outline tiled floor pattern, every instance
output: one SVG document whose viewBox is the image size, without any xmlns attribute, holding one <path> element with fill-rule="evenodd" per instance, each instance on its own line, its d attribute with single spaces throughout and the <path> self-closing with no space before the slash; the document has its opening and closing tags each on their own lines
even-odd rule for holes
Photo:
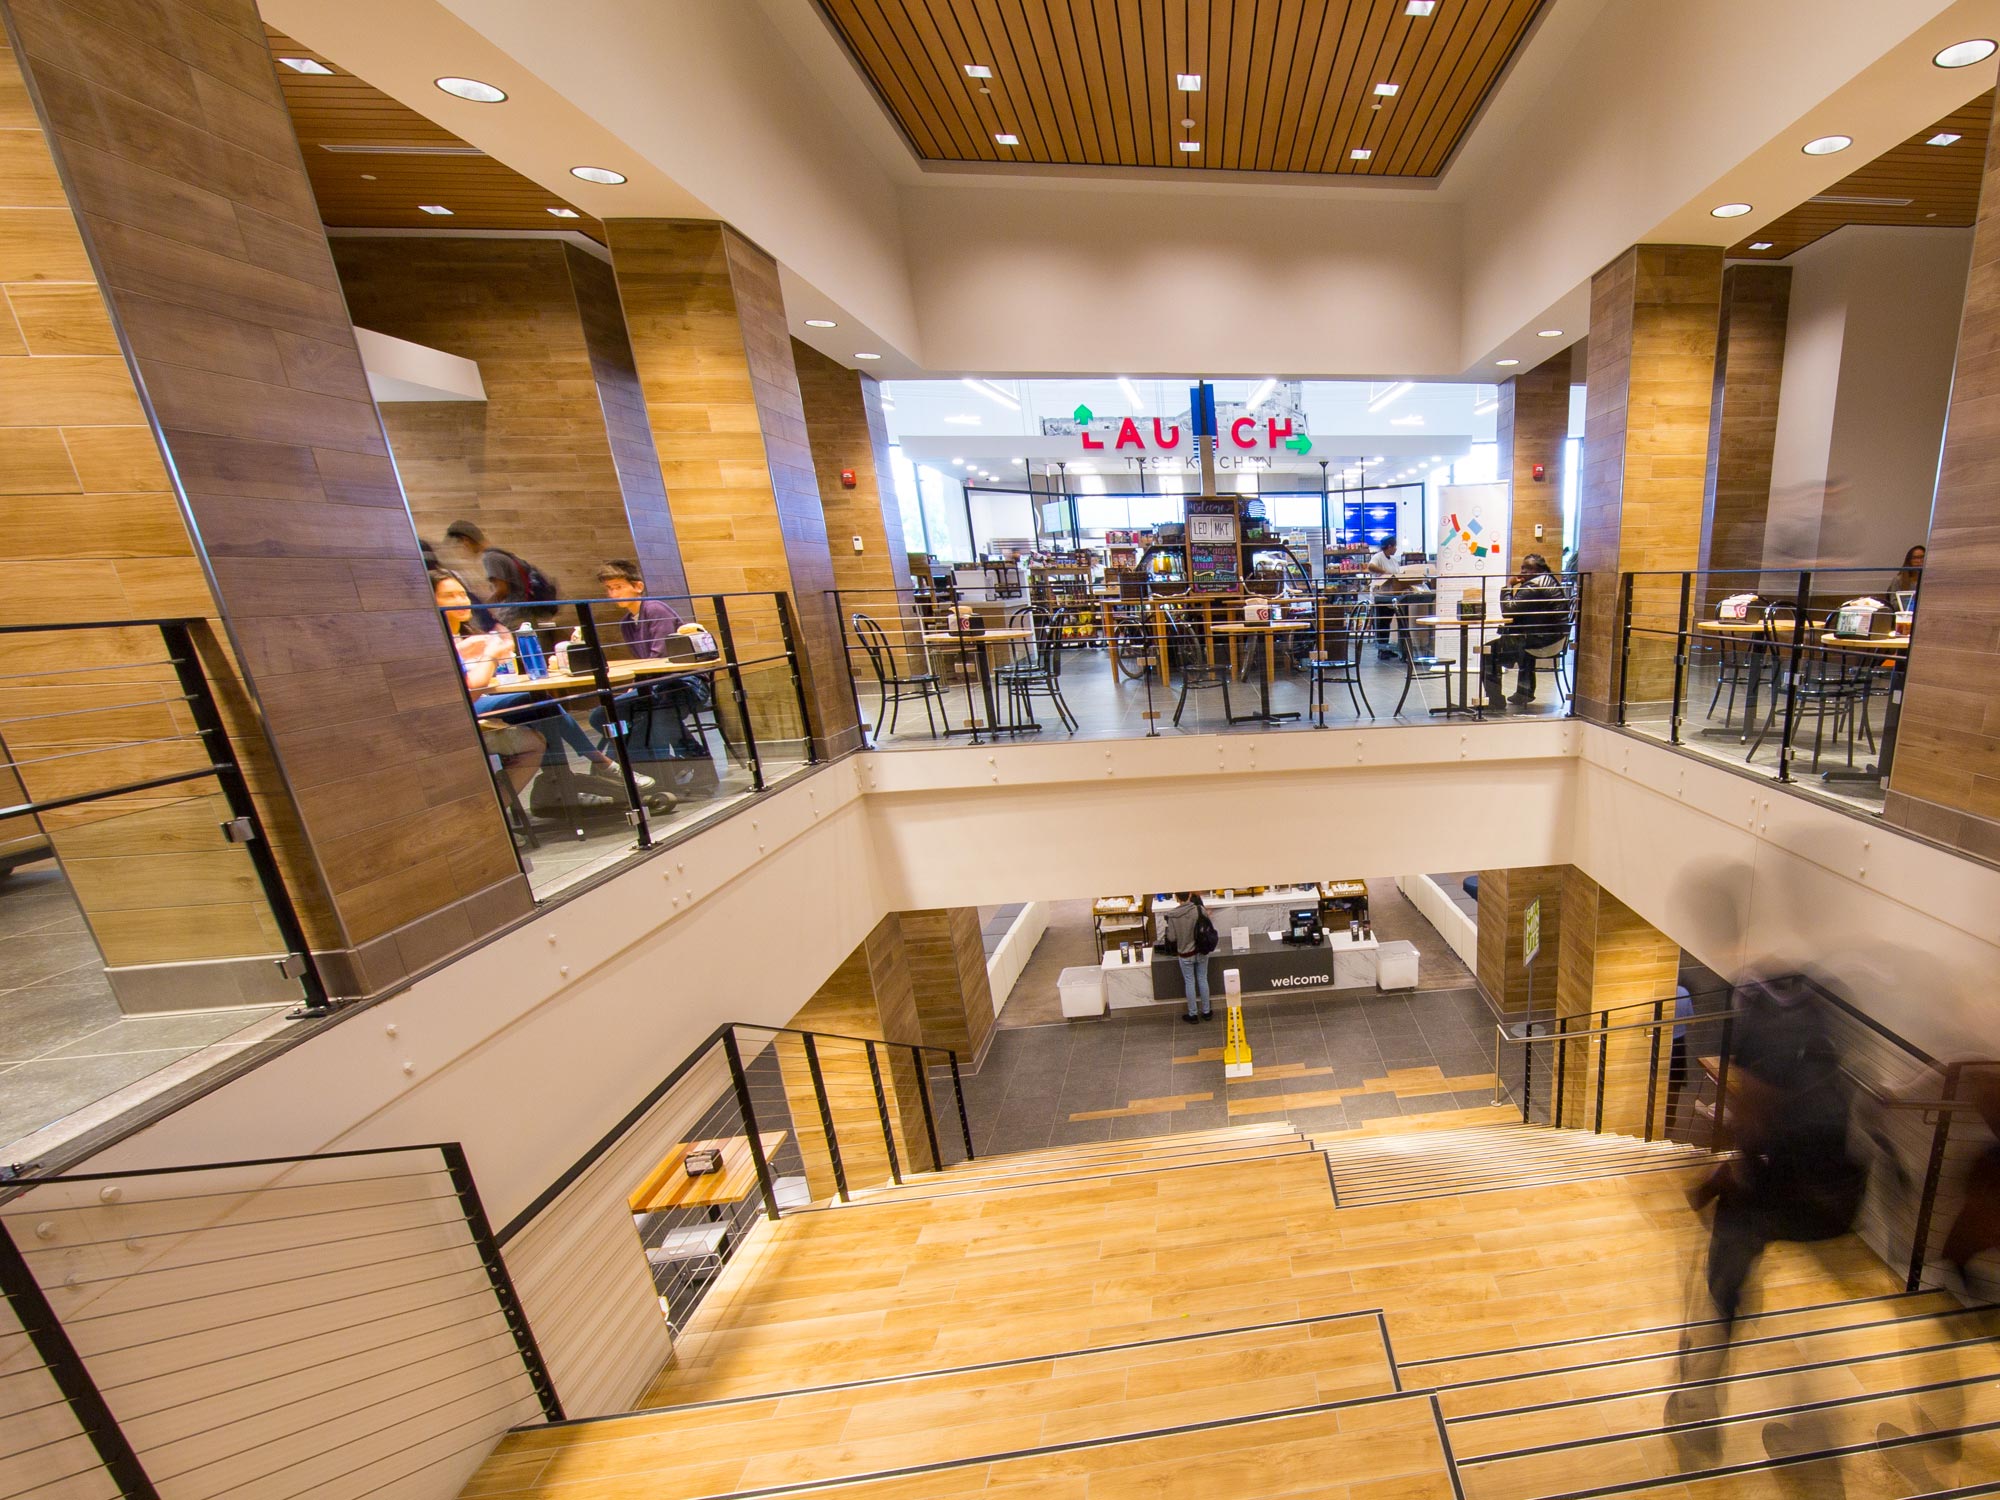
<svg viewBox="0 0 2000 1500">
<path fill-rule="evenodd" d="M 1316 998 L 1251 996 L 1245 1004 L 1245 1028 L 1257 1069 L 1251 1079 L 1226 1084 L 1221 1061 L 1222 1018 L 1193 1027 L 1180 1021 L 1178 1006 L 1112 1013 L 1100 1019 L 998 1030 L 981 1070 L 965 1079 L 966 1103 L 979 1155 L 1228 1126 L 1281 1117 L 1308 1134 L 1354 1128 L 1374 1119 L 1490 1106 L 1496 1096 L 1492 1015 L 1476 989 L 1392 995 L 1357 990 Z"/>
</svg>

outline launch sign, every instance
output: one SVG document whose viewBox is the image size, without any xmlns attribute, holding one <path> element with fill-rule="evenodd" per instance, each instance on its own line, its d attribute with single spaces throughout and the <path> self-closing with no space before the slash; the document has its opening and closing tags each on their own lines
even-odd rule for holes
<svg viewBox="0 0 2000 1500">
<path fill-rule="evenodd" d="M 1136 458 L 1160 457 L 1192 457 L 1198 453 L 1196 435 L 1179 421 L 1157 418 L 1098 419 L 1086 405 L 1074 410 L 1074 435 L 1083 454 Z M 1303 455 L 1311 451 L 1311 437 L 1297 431 L 1290 416 L 1266 418 L 1242 415 L 1221 423 L 1216 439 L 1218 454 L 1274 455 L 1284 450 Z"/>
</svg>

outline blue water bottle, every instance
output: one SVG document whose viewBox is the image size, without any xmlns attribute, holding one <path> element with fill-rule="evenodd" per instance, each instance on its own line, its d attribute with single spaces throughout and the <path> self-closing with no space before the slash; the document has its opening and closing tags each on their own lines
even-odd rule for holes
<svg viewBox="0 0 2000 1500">
<path fill-rule="evenodd" d="M 533 624 L 524 623 L 515 633 L 515 645 L 524 674 L 531 679 L 540 679 L 547 675 L 547 660 Z"/>
</svg>

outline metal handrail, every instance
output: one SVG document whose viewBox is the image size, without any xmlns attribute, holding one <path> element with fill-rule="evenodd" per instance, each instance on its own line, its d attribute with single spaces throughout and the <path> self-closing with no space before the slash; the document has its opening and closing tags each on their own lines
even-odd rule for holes
<svg viewBox="0 0 2000 1500">
<path fill-rule="evenodd" d="M 1600 1035 L 1607 1035 L 1625 1031 L 1654 1029 L 1670 1026 L 1690 1026 L 1710 1021 L 1727 1020 L 1745 1013 L 1733 1010 L 1680 1018 L 1667 1017 L 1658 1020 L 1585 1030 L 1551 1032 L 1534 1036 L 1511 1036 L 1506 1033 L 1505 1023 L 1496 1023 L 1496 1033 L 1500 1040 L 1519 1045 L 1532 1045 L 1540 1043 L 1563 1043 Z"/>
</svg>

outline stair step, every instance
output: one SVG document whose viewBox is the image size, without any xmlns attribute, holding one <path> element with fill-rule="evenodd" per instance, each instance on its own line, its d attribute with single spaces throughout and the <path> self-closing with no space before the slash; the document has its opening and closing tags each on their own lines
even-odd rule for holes
<svg viewBox="0 0 2000 1500">
<path fill-rule="evenodd" d="M 1517 1187 L 1540 1186 L 1612 1175 L 1693 1167 L 1710 1160 L 1706 1152 L 1674 1142 L 1647 1142 L 1628 1137 L 1549 1128 L 1518 1123 L 1433 1132 L 1419 1138 L 1340 1142 L 1324 1145 L 1341 1207 L 1387 1204 Z"/>
<path fill-rule="evenodd" d="M 1144 1158 L 1161 1152 L 1239 1146 L 1253 1146 L 1276 1139 L 1303 1139 L 1302 1135 L 1287 1124 L 1277 1122 L 1248 1131 L 1192 1132 L 1184 1135 L 1174 1134 L 991 1155 L 947 1165 L 938 1176 L 977 1175 L 997 1170 Z"/>
<path fill-rule="evenodd" d="M 1000 1192 L 1059 1183 L 1157 1173 L 1178 1169 L 1317 1153 L 1302 1137 L 1255 1146 L 1217 1148 L 1091 1164 L 1059 1166 L 985 1178 L 973 1177 L 960 1178 L 948 1173 L 909 1179 L 902 1185 L 883 1185 L 853 1193 L 853 1203 L 884 1203 Z"/>
</svg>

